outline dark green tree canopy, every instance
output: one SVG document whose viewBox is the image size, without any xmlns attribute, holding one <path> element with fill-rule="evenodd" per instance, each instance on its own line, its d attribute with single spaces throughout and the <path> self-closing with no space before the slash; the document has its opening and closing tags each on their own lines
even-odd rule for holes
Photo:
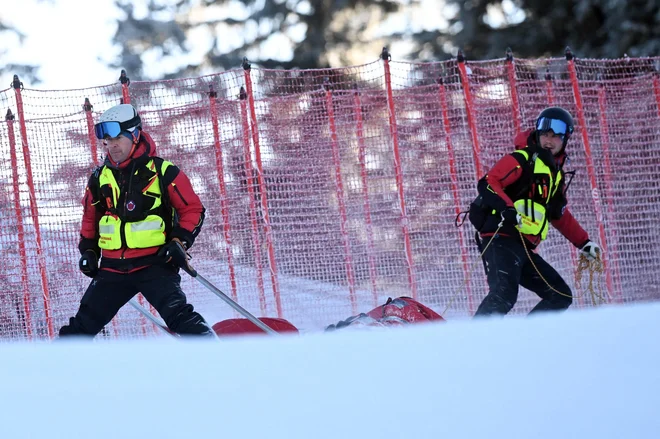
<svg viewBox="0 0 660 439">
<path fill-rule="evenodd" d="M 657 56 L 660 52 L 660 3 L 656 0 L 561 0 L 549 2 L 545 0 L 512 0 L 500 1 L 468 0 L 464 2 L 450 0 L 460 8 L 451 25 L 460 29 L 453 37 L 453 44 L 462 48 L 471 59 L 501 58 L 507 47 L 511 47 L 516 56 L 525 57 L 562 56 L 564 47 L 569 46 L 579 58 L 619 58 L 625 55 L 632 57 Z M 502 23 L 493 24 L 488 18 L 489 11 L 504 18 Z"/>
<path fill-rule="evenodd" d="M 165 55 L 175 49 L 186 52 L 189 33 L 203 29 L 213 41 L 209 43 L 210 48 L 199 65 L 185 65 L 165 77 L 189 76 L 202 73 L 203 68 L 218 70 L 238 67 L 244 55 L 263 68 L 321 68 L 351 65 L 355 63 L 349 52 L 354 48 L 370 51 L 362 60 L 376 59 L 380 46 L 408 41 L 409 53 L 393 53 L 395 58 L 407 60 L 438 60 L 455 56 L 458 49 L 463 49 L 468 59 L 490 59 L 503 57 L 507 47 L 511 47 L 515 56 L 524 57 L 562 56 L 565 47 L 570 46 L 577 57 L 604 58 L 651 56 L 660 54 L 660 4 L 655 0 L 508 0 L 499 1 L 473 0 L 448 0 L 438 17 L 437 29 L 419 29 L 414 25 L 416 14 L 424 13 L 420 0 L 399 1 L 391 0 L 206 0 L 194 8 L 192 0 L 180 0 L 168 8 L 151 1 L 148 16 L 139 20 L 134 17 L 130 3 L 119 3 L 127 16 L 118 26 L 115 42 L 123 48 L 115 67 L 123 66 L 139 77 L 142 72 L 141 52 L 146 48 L 159 49 Z M 274 58 L 264 44 L 275 35 L 282 36 L 281 43 L 291 45 L 291 54 L 287 59 Z M 407 21 L 407 29 L 388 30 L 394 17 L 400 21 Z M 222 41 L 238 41 L 231 49 L 221 50 Z M 165 10 L 170 10 L 174 19 L 156 19 Z M 370 46 L 369 35 L 381 34 L 381 40 Z M 198 18 L 216 16 L 223 7 L 226 12 L 223 18 Z"/>
<path fill-rule="evenodd" d="M 138 19 L 130 2 L 122 1 L 117 3 L 127 17 L 119 22 L 114 42 L 121 46 L 121 55 L 113 67 L 125 67 L 134 77 L 139 78 L 144 70 L 141 55 L 147 48 L 159 50 L 165 55 L 175 52 L 185 52 L 190 51 L 188 35 L 193 32 L 203 32 L 209 35 L 209 48 L 200 64 L 183 66 L 178 71 L 167 74 L 167 78 L 199 74 L 202 68 L 206 67 L 215 70 L 240 67 L 243 57 L 247 56 L 255 63 L 264 68 L 298 68 L 305 69 L 333 66 L 337 63 L 350 64 L 350 59 L 343 55 L 352 45 L 363 42 L 364 29 L 375 26 L 374 16 L 384 19 L 401 9 L 401 4 L 394 0 L 205 0 L 201 6 L 190 0 L 179 0 L 175 5 L 165 7 L 152 1 L 149 5 L 149 13 L 146 17 Z M 267 42 L 276 36 L 279 44 L 290 45 L 292 55 L 285 59 L 273 56 L 268 50 Z M 156 19 L 166 10 L 176 19 Z M 374 46 L 373 58 L 377 58 L 380 42 Z M 333 52 L 337 54 L 335 63 L 330 59 Z M 394 35 L 392 39 L 401 39 L 402 35 Z M 223 18 L 208 18 L 222 14 Z"/>
<path fill-rule="evenodd" d="M 656 0 L 461 0 L 432 1 L 428 0 L 150 0 L 146 5 L 127 0 L 116 0 L 116 5 L 122 13 L 112 42 L 118 50 L 118 57 L 108 61 L 110 67 L 126 69 L 132 79 L 164 79 L 195 76 L 240 66 L 244 56 L 261 68 L 306 69 L 347 66 L 375 60 L 383 46 L 389 47 L 394 59 L 413 61 L 441 60 L 456 56 L 458 50 L 462 48 L 468 60 L 502 58 L 507 47 L 512 47 L 514 56 L 534 58 L 563 55 L 565 46 L 570 46 L 577 58 L 607 58 L 657 56 L 660 52 L 660 3 Z M 3 69 L 17 73 L 32 83 L 38 83 L 38 65 L 2 65 Z M 21 40 L 22 34 L 0 19 L 0 33 L 14 33 Z"/>
</svg>

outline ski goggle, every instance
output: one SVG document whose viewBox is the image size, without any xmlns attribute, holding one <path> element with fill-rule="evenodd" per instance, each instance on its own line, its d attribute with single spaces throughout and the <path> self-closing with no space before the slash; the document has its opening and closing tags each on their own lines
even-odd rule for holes
<svg viewBox="0 0 660 439">
<path fill-rule="evenodd" d="M 94 127 L 96 137 L 101 140 L 107 137 L 114 138 L 118 137 L 123 132 L 127 134 L 130 138 L 131 134 L 128 129 L 140 126 L 141 122 L 139 115 L 137 115 L 129 120 L 122 123 L 115 121 L 98 122 Z"/>
<path fill-rule="evenodd" d="M 110 121 L 108 122 L 104 122 L 98 123 L 94 126 L 95 132 L 96 137 L 101 140 L 107 137 L 114 138 L 119 137 L 122 131 L 121 127 L 119 122 Z"/>
<path fill-rule="evenodd" d="M 566 140 L 572 133 L 572 129 L 563 121 L 558 119 L 554 119 L 543 117 L 537 121 L 536 130 L 542 133 L 546 132 L 551 131 L 556 135 L 560 136 L 562 140 Z"/>
</svg>

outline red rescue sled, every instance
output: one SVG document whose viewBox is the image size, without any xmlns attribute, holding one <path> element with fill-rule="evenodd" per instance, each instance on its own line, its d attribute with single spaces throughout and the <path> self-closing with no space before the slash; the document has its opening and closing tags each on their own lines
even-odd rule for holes
<svg viewBox="0 0 660 439">
<path fill-rule="evenodd" d="M 212 328 L 219 337 L 248 334 L 266 334 L 265 332 L 249 320 L 245 318 L 236 318 L 232 319 L 223 320 L 214 324 Z M 258 319 L 278 333 L 298 333 L 298 329 L 292 324 L 285 319 L 266 317 L 262 317 Z"/>
</svg>

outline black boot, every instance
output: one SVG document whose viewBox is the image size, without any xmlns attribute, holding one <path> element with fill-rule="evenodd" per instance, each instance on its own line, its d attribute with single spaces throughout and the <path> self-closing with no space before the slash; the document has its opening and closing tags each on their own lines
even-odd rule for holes
<svg viewBox="0 0 660 439">
<path fill-rule="evenodd" d="M 514 304 L 507 301 L 498 295 L 489 293 L 484 299 L 481 303 L 476 312 L 474 317 L 487 316 L 494 314 L 499 315 L 505 315 L 513 308 Z"/>
</svg>

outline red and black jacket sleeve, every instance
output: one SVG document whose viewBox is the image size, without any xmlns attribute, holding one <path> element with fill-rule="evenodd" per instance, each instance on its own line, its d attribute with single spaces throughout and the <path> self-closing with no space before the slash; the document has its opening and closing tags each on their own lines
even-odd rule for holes
<svg viewBox="0 0 660 439">
<path fill-rule="evenodd" d="M 105 208 L 100 198 L 99 181 L 99 177 L 100 167 L 89 178 L 82 201 L 83 209 L 83 214 L 80 233 L 80 239 L 78 247 L 81 254 L 88 250 L 92 250 L 96 253 L 97 257 L 100 255 L 100 249 L 98 245 L 99 233 L 99 223 L 105 212 Z"/>
<path fill-rule="evenodd" d="M 513 207 L 513 202 L 509 196 L 505 193 L 505 189 L 518 181 L 523 173 L 522 167 L 517 157 L 512 154 L 508 154 L 500 159 L 479 182 L 477 188 L 479 193 L 483 198 L 485 204 L 500 212 L 508 207 Z"/>
<path fill-rule="evenodd" d="M 163 177 L 169 201 L 176 212 L 178 221 L 173 228 L 169 238 L 177 238 L 181 240 L 187 248 L 191 247 L 200 231 L 205 217 L 205 209 L 199 197 L 195 192 L 189 179 L 177 166 L 172 165 L 167 168 Z"/>
<path fill-rule="evenodd" d="M 573 216 L 571 212 L 566 208 L 560 218 L 555 220 L 551 220 L 551 224 L 568 240 L 576 247 L 579 248 L 583 247 L 589 240 L 588 234 L 581 226 L 577 220 Z"/>
</svg>

